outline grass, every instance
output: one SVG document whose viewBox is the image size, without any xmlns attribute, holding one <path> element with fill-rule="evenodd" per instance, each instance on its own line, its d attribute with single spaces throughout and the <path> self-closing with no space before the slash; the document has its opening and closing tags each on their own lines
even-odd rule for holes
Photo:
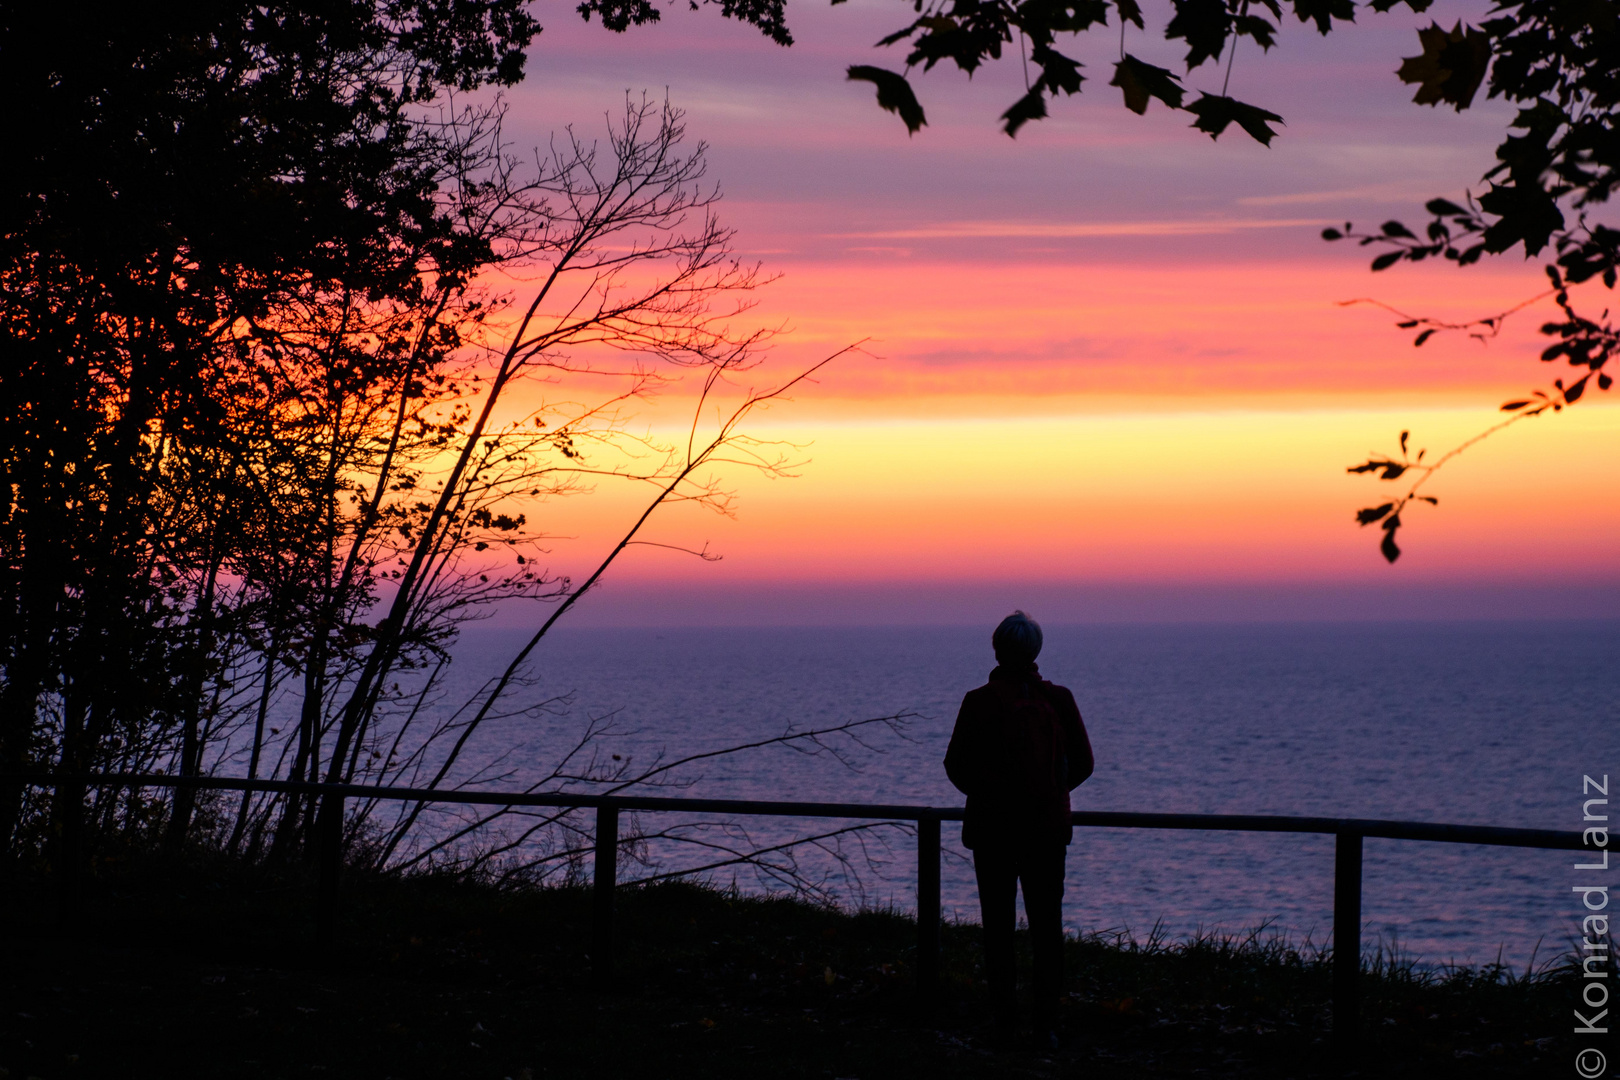
<svg viewBox="0 0 1620 1080">
<path fill-rule="evenodd" d="M 47 880 L 23 875 L 0 899 L 0 1079 L 92 1077 L 353 1077 L 357 1078 L 722 1077 L 812 1078 L 963 1077 L 1517 1077 L 1552 1074 L 1578 1050 L 1568 1030 L 1580 979 L 1564 964 L 1517 977 L 1499 968 L 1434 971 L 1382 954 L 1364 977 L 1364 1049 L 1355 1060 L 1336 1056 L 1328 1039 L 1329 957 L 1271 934 L 1204 934 L 1191 941 L 1094 936 L 1069 943 L 1060 1051 L 989 1049 L 975 925 L 947 925 L 943 931 L 942 986 L 933 1008 L 919 1008 L 914 990 L 915 923 L 893 910 L 848 913 L 784 898 L 759 898 L 677 881 L 623 892 L 618 901 L 616 982 L 608 993 L 589 988 L 589 891 L 579 888 L 503 890 L 446 878 L 347 878 L 339 948 L 324 954 L 313 948 L 308 879 L 195 855 L 180 863 L 143 858 L 101 865 L 86 883 L 76 931 L 63 933 Z"/>
</svg>

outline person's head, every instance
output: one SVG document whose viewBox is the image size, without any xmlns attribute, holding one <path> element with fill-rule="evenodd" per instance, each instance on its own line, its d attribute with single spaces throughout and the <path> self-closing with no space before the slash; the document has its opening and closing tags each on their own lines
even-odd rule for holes
<svg viewBox="0 0 1620 1080">
<path fill-rule="evenodd" d="M 1001 621 L 992 634 L 992 644 L 998 663 L 1008 665 L 1021 665 L 1033 663 L 1041 650 L 1043 638 L 1039 624 L 1019 609 Z"/>
</svg>

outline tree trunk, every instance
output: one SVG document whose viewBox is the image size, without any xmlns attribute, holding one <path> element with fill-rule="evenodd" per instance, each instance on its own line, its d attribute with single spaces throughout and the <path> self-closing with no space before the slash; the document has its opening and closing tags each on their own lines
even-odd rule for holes
<svg viewBox="0 0 1620 1080">
<path fill-rule="evenodd" d="M 274 630 L 265 657 L 264 673 L 256 714 L 247 779 L 252 782 L 258 778 L 267 714 L 274 687 L 274 676 L 279 644 L 278 626 Z M 232 834 L 228 844 L 228 851 L 233 855 L 237 853 L 248 820 L 253 798 L 252 790 L 243 790 Z"/>
<path fill-rule="evenodd" d="M 209 660 L 213 650 L 214 598 L 221 558 L 220 546 L 215 544 L 197 611 L 198 627 L 193 647 L 184 705 L 181 757 L 179 775 L 185 779 L 199 776 L 201 751 L 199 729 L 202 692 Z M 165 849 L 173 854 L 184 845 L 195 808 L 197 788 L 191 785 L 181 785 L 174 788 L 170 816 L 164 842 Z"/>
<path fill-rule="evenodd" d="M 85 724 L 83 695 L 76 685 L 68 688 L 64 705 L 61 751 L 57 772 L 59 777 L 52 802 L 51 865 L 56 891 L 56 915 L 60 928 L 65 932 L 76 930 L 82 857 L 83 819 L 85 786 L 81 778 L 84 766 L 83 735 Z"/>
</svg>

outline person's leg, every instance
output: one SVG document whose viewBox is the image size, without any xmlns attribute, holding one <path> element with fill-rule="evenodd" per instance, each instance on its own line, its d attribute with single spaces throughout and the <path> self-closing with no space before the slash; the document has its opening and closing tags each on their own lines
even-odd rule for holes
<svg viewBox="0 0 1620 1080">
<path fill-rule="evenodd" d="M 1011 1029 L 1016 1021 L 1014 933 L 1016 919 L 1017 863 L 1008 852 L 975 850 L 974 863 L 981 905 L 985 973 L 989 986 L 995 1022 L 999 1028 Z"/>
<path fill-rule="evenodd" d="M 1021 852 L 1019 874 L 1022 884 L 1033 959 L 1033 1001 L 1034 1025 L 1038 1037 L 1053 1030 L 1063 979 L 1062 899 L 1065 873 L 1066 846 L 1050 845 Z"/>
</svg>

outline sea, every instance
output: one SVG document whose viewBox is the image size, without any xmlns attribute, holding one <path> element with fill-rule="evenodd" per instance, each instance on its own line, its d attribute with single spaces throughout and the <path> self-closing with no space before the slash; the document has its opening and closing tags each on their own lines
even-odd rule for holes
<svg viewBox="0 0 1620 1080">
<path fill-rule="evenodd" d="M 1042 675 L 1073 689 L 1096 754 L 1097 772 L 1073 794 L 1075 810 L 1334 816 L 1574 830 L 1583 828 L 1584 777 L 1620 783 L 1620 621 L 1372 624 L 1045 626 Z M 634 775 L 688 758 L 635 790 L 674 796 L 961 806 L 941 766 L 962 694 L 984 682 L 993 663 L 988 627 L 609 629 L 559 626 L 534 652 L 531 681 L 512 694 L 512 705 L 552 704 L 490 721 L 468 741 L 459 775 L 485 769 L 480 786 L 513 789 L 611 769 Z M 1183 938 L 1200 933 L 1281 936 L 1307 949 L 1331 941 L 1334 838 L 1319 835 L 1079 828 L 1069 852 L 1064 918 L 1071 933 Z M 1503 963 L 1516 972 L 1561 957 L 1579 930 L 1582 900 L 1572 892 L 1580 853 L 1368 838 L 1363 883 L 1363 945 L 1431 966 Z M 849 907 L 914 908 L 916 841 L 907 829 L 851 822 L 640 813 L 624 826 L 649 837 L 619 874 L 622 882 L 705 867 L 698 877 L 746 892 L 801 890 Z M 521 629 L 471 628 L 459 642 L 454 689 L 475 686 L 503 666 L 527 636 Z M 957 823 L 944 824 L 943 905 L 946 918 L 977 921 L 977 890 Z M 902 719 L 808 739 L 770 740 L 887 716 Z M 759 848 L 777 849 L 747 862 L 730 861 Z"/>
</svg>

